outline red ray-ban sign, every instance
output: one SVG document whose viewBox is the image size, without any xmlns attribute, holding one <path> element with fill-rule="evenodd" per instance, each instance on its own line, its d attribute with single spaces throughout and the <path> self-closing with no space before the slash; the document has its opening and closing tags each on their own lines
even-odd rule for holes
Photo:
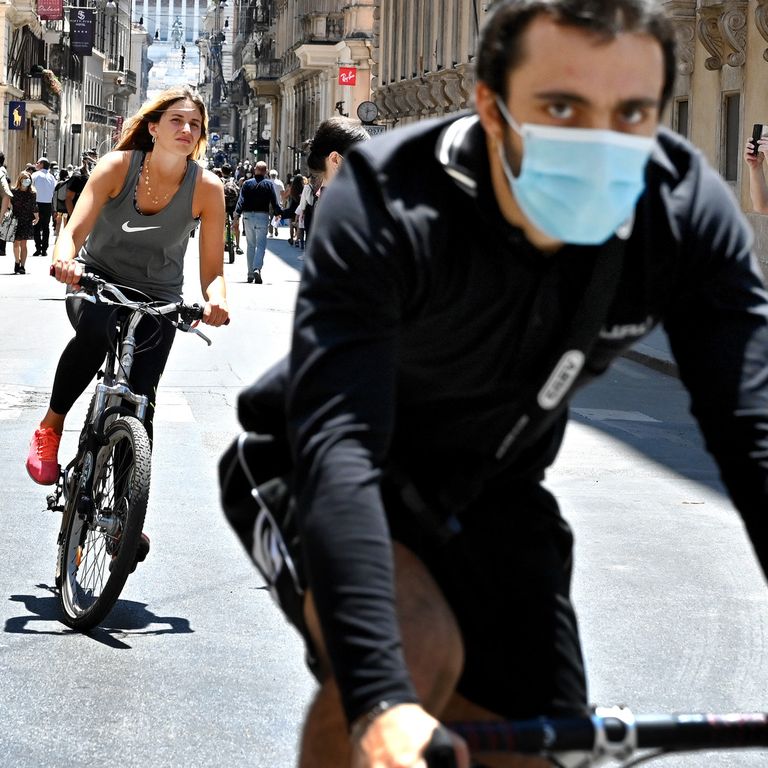
<svg viewBox="0 0 768 768">
<path fill-rule="evenodd" d="M 356 74 L 357 70 L 356 67 L 339 67 L 338 85 L 355 86 L 356 84 Z"/>
</svg>

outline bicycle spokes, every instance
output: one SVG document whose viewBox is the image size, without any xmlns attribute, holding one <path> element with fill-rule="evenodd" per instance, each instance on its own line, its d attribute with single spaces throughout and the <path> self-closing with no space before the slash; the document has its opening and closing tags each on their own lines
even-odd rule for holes
<svg viewBox="0 0 768 768">
<path fill-rule="evenodd" d="M 150 451 L 145 428 L 133 416 L 115 420 L 105 432 L 105 445 L 99 449 L 94 462 L 92 487 L 80 489 L 77 509 L 73 508 L 62 540 L 63 562 L 60 596 L 66 623 L 77 628 L 88 628 L 98 623 L 113 605 L 133 565 L 141 534 L 148 496 Z"/>
</svg>

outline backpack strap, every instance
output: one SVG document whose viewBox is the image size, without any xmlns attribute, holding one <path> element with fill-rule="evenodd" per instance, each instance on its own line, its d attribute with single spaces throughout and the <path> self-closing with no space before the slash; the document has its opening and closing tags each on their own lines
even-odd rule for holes
<svg viewBox="0 0 768 768">
<path fill-rule="evenodd" d="M 569 330 L 555 350 L 550 353 L 542 372 L 527 378 L 531 383 L 522 399 L 525 405 L 512 426 L 506 430 L 495 451 L 495 460 L 506 463 L 511 462 L 525 445 L 530 445 L 548 429 L 561 414 L 567 402 L 566 396 L 579 376 L 603 325 L 615 295 L 624 260 L 624 241 L 615 236 L 599 248 L 592 276 L 572 319 Z"/>
</svg>

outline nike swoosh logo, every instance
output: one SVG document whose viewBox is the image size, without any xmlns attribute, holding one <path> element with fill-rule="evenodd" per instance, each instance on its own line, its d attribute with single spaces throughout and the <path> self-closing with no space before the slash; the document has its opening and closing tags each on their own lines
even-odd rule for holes
<svg viewBox="0 0 768 768">
<path fill-rule="evenodd" d="M 127 233 L 138 232 L 150 230 L 160 228 L 159 224 L 155 226 L 137 227 L 131 227 L 129 221 L 127 221 L 122 224 L 122 230 Z"/>
</svg>

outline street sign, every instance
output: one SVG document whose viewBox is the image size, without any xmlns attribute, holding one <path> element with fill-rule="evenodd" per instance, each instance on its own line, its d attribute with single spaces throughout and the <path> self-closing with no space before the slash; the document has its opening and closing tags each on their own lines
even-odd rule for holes
<svg viewBox="0 0 768 768">
<path fill-rule="evenodd" d="M 211 142 L 213 143 L 218 142 L 221 138 L 219 134 L 215 133 L 211 134 Z"/>
<path fill-rule="evenodd" d="M 365 130 L 371 137 L 385 133 L 387 129 L 386 125 L 370 124 L 363 124 L 363 127 Z"/>
</svg>

